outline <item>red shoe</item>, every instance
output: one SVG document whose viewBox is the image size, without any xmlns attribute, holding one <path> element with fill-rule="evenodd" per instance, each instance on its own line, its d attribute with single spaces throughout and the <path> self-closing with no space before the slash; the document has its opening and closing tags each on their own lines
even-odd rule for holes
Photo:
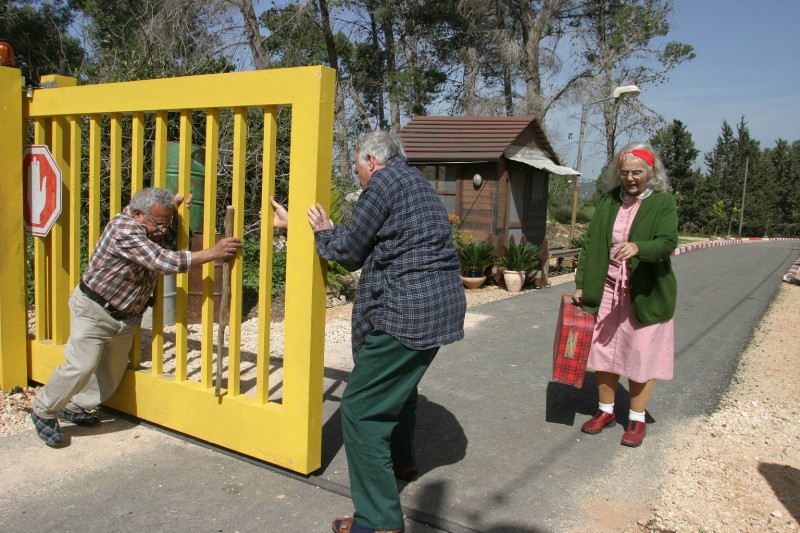
<svg viewBox="0 0 800 533">
<path fill-rule="evenodd" d="M 581 431 L 588 434 L 596 434 L 601 432 L 605 427 L 613 427 L 616 425 L 614 413 L 606 413 L 600 410 L 598 410 L 593 417 L 583 424 L 581 428 Z"/>
<path fill-rule="evenodd" d="M 641 445 L 646 433 L 646 422 L 629 421 L 627 430 L 624 434 L 621 440 L 621 444 L 630 447 L 637 447 Z"/>
</svg>

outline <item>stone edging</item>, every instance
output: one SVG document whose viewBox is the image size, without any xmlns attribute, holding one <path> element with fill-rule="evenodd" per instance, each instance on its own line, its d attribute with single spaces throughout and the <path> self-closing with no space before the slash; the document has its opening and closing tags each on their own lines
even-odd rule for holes
<svg viewBox="0 0 800 533">
<path fill-rule="evenodd" d="M 723 239 L 712 241 L 706 241 L 699 243 L 676 247 L 672 254 L 674 256 L 705 248 L 715 247 L 752 242 L 779 241 L 800 240 L 796 238 L 763 238 L 754 237 L 750 238 Z"/>
</svg>

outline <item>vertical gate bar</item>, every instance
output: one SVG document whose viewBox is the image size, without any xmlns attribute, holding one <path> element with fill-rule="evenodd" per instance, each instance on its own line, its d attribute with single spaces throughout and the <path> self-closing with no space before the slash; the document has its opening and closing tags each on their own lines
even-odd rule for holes
<svg viewBox="0 0 800 533">
<path fill-rule="evenodd" d="M 131 197 L 143 187 L 143 147 L 144 125 L 144 114 L 140 112 L 132 114 L 131 139 Z M 130 368 L 137 369 L 141 367 L 141 324 L 136 329 L 130 355 Z"/>
<path fill-rule="evenodd" d="M 189 273 L 177 273 L 176 284 L 176 291 L 175 358 L 176 364 L 175 375 L 177 381 L 185 381 L 187 377 L 188 323 L 188 307 Z M 190 189 L 191 172 L 192 130 L 192 110 L 183 110 L 180 114 L 180 134 L 177 191 L 173 191 L 188 198 Z M 189 222 L 189 212 L 184 202 L 179 209 L 178 249 L 184 250 L 189 248 L 188 232 Z"/>
<path fill-rule="evenodd" d="M 68 177 L 70 194 L 68 199 L 69 211 L 70 243 L 70 276 L 69 285 L 72 290 L 77 286 L 80 278 L 81 250 L 80 243 L 82 226 L 81 221 L 81 151 L 82 140 L 81 116 L 69 116 L 70 138 L 69 152 L 70 172 Z"/>
<path fill-rule="evenodd" d="M 263 116 L 264 128 L 263 132 L 261 222 L 261 241 L 259 263 L 258 343 L 257 358 L 256 397 L 260 404 L 266 403 L 269 399 L 270 344 L 272 273 L 272 261 L 274 250 L 273 240 L 274 234 L 273 219 L 274 211 L 268 199 L 275 195 L 277 117 L 278 108 L 272 106 L 264 107 Z"/>
<path fill-rule="evenodd" d="M 143 188 L 144 140 L 144 113 L 138 112 L 132 114 L 131 139 L 131 196 Z"/>
<path fill-rule="evenodd" d="M 50 274 L 51 284 L 50 290 L 51 322 L 51 337 L 54 344 L 59 345 L 65 344 L 68 338 L 70 317 L 69 313 L 68 300 L 72 287 L 69 287 L 69 241 L 71 229 L 69 223 L 69 208 L 71 195 L 69 177 L 71 173 L 69 162 L 65 159 L 65 154 L 69 140 L 66 134 L 67 126 L 63 118 L 59 117 L 51 119 L 51 154 L 62 175 L 62 211 L 49 233 L 51 262 L 52 269 Z"/>
<path fill-rule="evenodd" d="M 291 436 L 293 447 L 298 450 L 298 461 L 305 459 L 312 470 L 321 460 L 322 401 L 325 331 L 325 264 L 316 254 L 313 232 L 307 221 L 307 206 L 319 203 L 328 210 L 329 206 L 332 163 L 333 126 L 333 105 L 335 97 L 335 78 L 333 71 L 326 69 L 319 72 L 319 83 L 312 86 L 307 84 L 301 99 L 294 102 L 292 112 L 289 196 L 289 222 L 291 243 L 287 245 L 286 293 L 293 296 L 286 299 L 283 380 L 283 412 L 287 415 L 285 431 Z"/>
<path fill-rule="evenodd" d="M 4 208 L 0 211 L 0 240 L 5 248 L 4 260 L 0 264 L 0 281 L 3 287 L 3 304 L 0 308 L 0 389 L 8 391 L 17 386 L 26 387 L 28 379 L 28 363 L 26 342 L 27 320 L 27 302 L 25 286 L 26 273 L 25 264 L 27 253 L 25 233 L 20 222 L 23 217 L 23 176 L 22 159 L 23 147 L 27 142 L 27 121 L 22 111 L 21 71 L 13 67 L 0 68 L 0 101 L 4 103 L 0 108 L 0 161 L 4 162 L 0 168 L 0 200 Z"/>
<path fill-rule="evenodd" d="M 242 270 L 243 256 L 241 248 L 234 257 L 231 267 L 230 329 L 228 355 L 228 391 L 234 397 L 240 395 L 241 351 L 242 280 Z M 233 168 L 232 193 L 232 204 L 234 208 L 234 220 L 233 235 L 241 238 L 243 234 L 243 214 L 244 206 L 247 136 L 247 108 L 237 107 L 234 111 Z"/>
<path fill-rule="evenodd" d="M 34 245 L 34 295 L 36 340 L 50 339 L 51 335 L 50 327 L 49 274 L 49 237 L 33 237 Z M 46 144 L 46 127 L 47 119 L 37 117 L 34 121 L 34 144 Z"/>
<path fill-rule="evenodd" d="M 159 275 L 154 294 L 154 304 L 152 316 L 151 370 L 154 375 L 163 374 L 163 276 Z M 155 128 L 155 139 L 153 169 L 153 187 L 164 188 L 166 184 L 167 130 L 168 111 L 158 111 L 156 115 Z"/>
<path fill-rule="evenodd" d="M 216 234 L 217 188 L 218 178 L 217 173 L 219 141 L 219 109 L 208 109 L 206 117 L 206 130 L 204 194 L 203 248 L 207 249 L 215 244 Z M 214 335 L 213 331 L 215 306 L 214 296 L 215 274 L 215 262 L 207 262 L 202 267 L 202 299 L 201 322 L 201 383 L 204 388 L 211 388 L 213 384 L 213 371 Z"/>
<path fill-rule="evenodd" d="M 89 199 L 88 214 L 88 252 L 90 257 L 100 236 L 100 207 L 101 185 L 101 162 L 102 116 L 93 114 L 90 118 L 89 153 L 89 159 L 88 192 Z"/>
<path fill-rule="evenodd" d="M 122 209 L 121 201 L 122 193 L 122 136 L 121 113 L 112 113 L 110 123 L 110 145 L 109 150 L 110 158 L 109 201 L 109 220 L 118 214 Z"/>
</svg>

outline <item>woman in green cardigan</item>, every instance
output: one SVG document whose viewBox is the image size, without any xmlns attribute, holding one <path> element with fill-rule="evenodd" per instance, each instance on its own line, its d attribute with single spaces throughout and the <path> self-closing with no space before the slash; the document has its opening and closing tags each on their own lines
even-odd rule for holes
<svg viewBox="0 0 800 533">
<path fill-rule="evenodd" d="M 667 176 L 663 164 L 651 146 L 644 143 L 633 143 L 626 146 L 615 156 L 608 169 L 608 193 L 600 200 L 585 236 L 576 274 L 576 290 L 573 301 L 597 316 L 587 367 L 594 370 L 598 388 L 599 406 L 597 413 L 582 426 L 583 433 L 595 434 L 615 425 L 614 403 L 619 377 L 624 375 L 629 381 L 630 407 L 627 427 L 620 444 L 635 447 L 641 445 L 646 433 L 645 412 L 653 391 L 655 380 L 672 380 L 674 355 L 673 317 L 676 304 L 677 284 L 669 259 L 677 244 L 677 210 L 674 198 L 667 190 Z"/>
</svg>

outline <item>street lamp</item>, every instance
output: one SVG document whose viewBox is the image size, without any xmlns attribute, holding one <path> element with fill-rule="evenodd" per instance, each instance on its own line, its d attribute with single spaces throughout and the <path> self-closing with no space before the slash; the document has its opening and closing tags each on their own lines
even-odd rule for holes
<svg viewBox="0 0 800 533">
<path fill-rule="evenodd" d="M 628 85 L 615 88 L 611 96 L 587 103 L 582 106 L 582 112 L 577 155 L 575 168 L 578 172 L 574 179 L 573 196 L 573 203 L 571 221 L 570 234 L 569 238 L 571 243 L 574 238 L 579 195 L 579 182 L 582 158 L 582 154 L 589 106 L 598 103 L 612 99 L 614 99 L 616 105 L 620 99 L 635 98 L 640 94 L 640 89 L 635 85 Z"/>
</svg>

